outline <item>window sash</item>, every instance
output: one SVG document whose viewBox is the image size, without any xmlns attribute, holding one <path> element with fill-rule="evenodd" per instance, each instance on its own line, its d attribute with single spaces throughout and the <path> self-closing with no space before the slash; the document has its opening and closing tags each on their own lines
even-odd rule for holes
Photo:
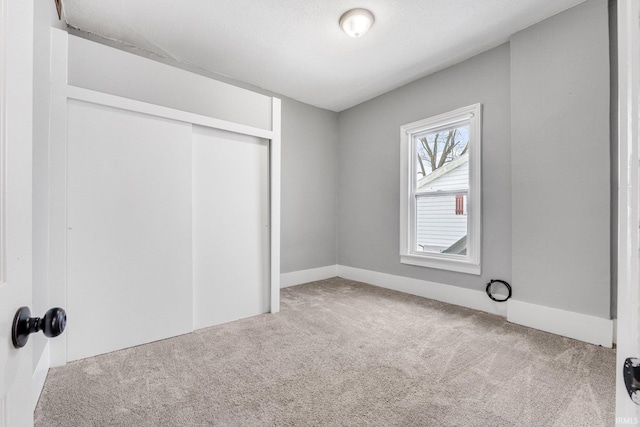
<svg viewBox="0 0 640 427">
<path fill-rule="evenodd" d="M 446 254 L 434 252 L 417 251 L 418 243 L 418 217 L 417 212 L 418 206 L 418 200 L 421 198 L 431 198 L 439 196 L 455 196 L 462 195 L 467 197 L 467 204 L 469 201 L 469 193 L 468 189 L 461 189 L 457 190 L 435 191 L 417 193 L 413 195 L 412 213 L 411 246 L 411 254 L 419 256 L 430 255 L 455 260 L 465 260 L 468 255 Z M 468 208 L 464 210 L 467 215 L 466 225 L 467 235 L 469 235 L 470 225 L 470 215 L 468 215 Z"/>
<path fill-rule="evenodd" d="M 481 274 L 481 253 L 481 167 L 480 163 L 481 151 L 481 104 L 476 104 L 455 111 L 405 125 L 401 127 L 401 214 L 400 259 L 401 263 L 416 265 L 475 274 Z M 417 191 L 417 138 L 448 129 L 469 125 L 469 189 Z M 467 255 L 462 255 L 417 251 L 417 200 L 421 197 L 441 196 L 446 195 L 466 195 L 464 213 L 467 217 Z"/>
<path fill-rule="evenodd" d="M 465 188 L 461 188 L 463 189 L 441 190 L 431 191 L 417 192 L 412 194 L 412 196 L 417 198 L 421 197 L 440 196 L 446 196 L 457 195 L 461 194 L 468 195 L 469 190 Z"/>
</svg>

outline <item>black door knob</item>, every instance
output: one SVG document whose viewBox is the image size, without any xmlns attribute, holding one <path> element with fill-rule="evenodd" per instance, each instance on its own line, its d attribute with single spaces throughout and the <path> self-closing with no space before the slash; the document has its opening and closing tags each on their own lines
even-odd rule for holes
<svg viewBox="0 0 640 427">
<path fill-rule="evenodd" d="M 37 317 L 30 317 L 31 313 L 29 307 L 21 307 L 16 313 L 12 327 L 12 339 L 14 347 L 19 348 L 23 347 L 27 342 L 30 334 L 42 330 L 45 336 L 52 338 L 60 335 L 64 330 L 66 326 L 66 313 L 62 308 L 56 307 L 50 309 L 46 312 L 45 316 L 41 318 Z"/>
</svg>

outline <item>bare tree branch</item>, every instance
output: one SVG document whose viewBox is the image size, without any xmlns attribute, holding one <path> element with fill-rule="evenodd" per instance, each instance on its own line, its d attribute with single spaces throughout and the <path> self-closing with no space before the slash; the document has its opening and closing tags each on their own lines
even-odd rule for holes
<svg viewBox="0 0 640 427">
<path fill-rule="evenodd" d="M 441 167 L 445 164 L 450 153 L 454 146 L 452 143 L 453 136 L 455 131 L 451 130 L 450 132 L 449 130 L 443 149 L 442 154 L 439 160 L 438 165 L 436 168 L 440 168 Z"/>
<path fill-rule="evenodd" d="M 457 128 L 447 131 L 446 137 L 441 133 L 436 133 L 431 141 L 426 137 L 419 138 L 425 153 L 421 156 L 418 154 L 420 165 L 423 175 L 426 176 L 425 160 L 429 161 L 432 172 L 458 157 L 468 152 L 469 144 L 466 145 L 460 154 L 455 151 L 460 145 L 462 141 L 456 139 L 460 134 Z"/>
<path fill-rule="evenodd" d="M 422 175 L 425 176 L 426 176 L 426 171 L 424 166 L 423 161 L 419 153 L 418 152 L 417 156 L 421 170 Z"/>
<path fill-rule="evenodd" d="M 438 139 L 440 134 L 436 133 L 434 141 L 433 150 L 433 155 L 430 160 L 431 160 L 431 166 L 433 172 L 438 167 L 436 163 L 438 156 Z"/>
<path fill-rule="evenodd" d="M 434 156 L 433 152 L 430 147 L 428 143 L 427 137 L 423 137 L 419 139 L 425 150 L 426 151 L 430 161 L 432 171 L 434 170 L 433 165 L 433 160 L 432 160 Z M 426 173 L 425 171 L 425 175 L 426 177 Z"/>
</svg>

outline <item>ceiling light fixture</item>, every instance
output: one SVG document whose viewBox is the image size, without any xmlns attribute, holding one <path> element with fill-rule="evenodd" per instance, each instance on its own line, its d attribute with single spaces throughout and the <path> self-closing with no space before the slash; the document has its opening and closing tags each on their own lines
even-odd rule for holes
<svg viewBox="0 0 640 427">
<path fill-rule="evenodd" d="M 374 23 L 374 15 L 368 10 L 359 8 L 348 11 L 341 16 L 339 23 L 341 28 L 350 36 L 355 38 L 360 37 L 366 33 Z"/>
</svg>

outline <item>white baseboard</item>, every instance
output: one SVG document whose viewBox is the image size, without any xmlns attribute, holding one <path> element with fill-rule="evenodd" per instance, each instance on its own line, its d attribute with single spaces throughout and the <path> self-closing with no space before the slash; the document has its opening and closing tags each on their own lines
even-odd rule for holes
<svg viewBox="0 0 640 427">
<path fill-rule="evenodd" d="M 614 324 L 613 320 L 537 305 L 511 299 L 503 304 L 490 300 L 483 290 L 476 290 L 405 277 L 339 265 L 333 265 L 319 268 L 281 274 L 281 287 L 287 287 L 337 276 L 389 289 L 465 307 L 506 317 L 508 321 L 514 323 L 605 347 L 611 348 L 614 338 Z"/>
<path fill-rule="evenodd" d="M 337 265 L 330 265 L 328 266 L 286 273 L 282 273 L 280 276 L 280 288 L 294 286 L 319 280 L 323 280 L 337 276 Z"/>
<path fill-rule="evenodd" d="M 416 279 L 339 265 L 337 267 L 338 276 L 348 279 L 362 282 L 381 287 L 461 306 L 502 316 L 507 316 L 507 303 L 500 303 L 490 300 L 484 291 L 475 290 Z"/>
<path fill-rule="evenodd" d="M 47 342 L 33 374 L 32 380 L 33 392 L 32 411 L 35 411 L 35 409 L 43 389 L 50 365 L 50 351 L 49 342 Z"/>
<path fill-rule="evenodd" d="M 509 300 L 507 320 L 510 322 L 571 338 L 609 348 L 613 346 L 613 320 L 563 310 L 514 300 Z"/>
</svg>

